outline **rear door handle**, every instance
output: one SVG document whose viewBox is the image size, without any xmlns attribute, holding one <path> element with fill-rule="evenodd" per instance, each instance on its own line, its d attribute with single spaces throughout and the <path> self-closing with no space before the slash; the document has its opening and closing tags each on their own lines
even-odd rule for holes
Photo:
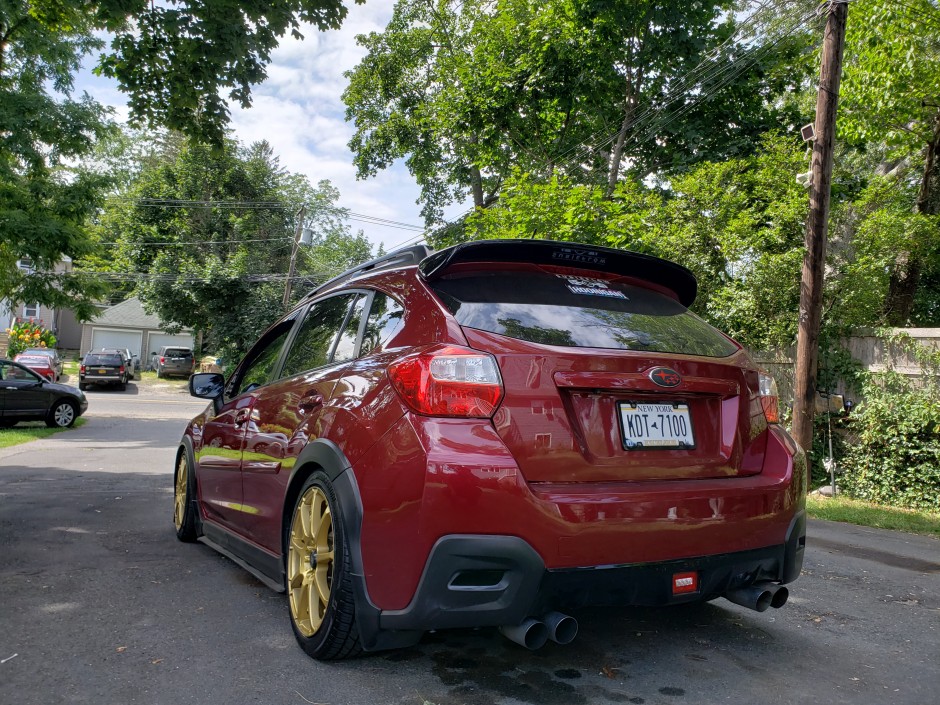
<svg viewBox="0 0 940 705">
<path fill-rule="evenodd" d="M 321 407 L 324 402 L 324 397 L 319 393 L 312 393 L 302 398 L 298 406 L 300 413 L 309 413 Z"/>
</svg>

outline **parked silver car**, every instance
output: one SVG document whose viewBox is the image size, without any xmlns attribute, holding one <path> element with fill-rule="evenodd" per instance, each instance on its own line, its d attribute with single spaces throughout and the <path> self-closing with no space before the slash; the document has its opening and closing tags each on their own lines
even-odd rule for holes
<svg viewBox="0 0 940 705">
<path fill-rule="evenodd" d="M 157 359 L 157 377 L 164 378 L 172 375 L 180 376 L 188 378 L 194 371 L 195 361 L 192 349 L 173 346 L 166 346 L 160 349 Z"/>
</svg>

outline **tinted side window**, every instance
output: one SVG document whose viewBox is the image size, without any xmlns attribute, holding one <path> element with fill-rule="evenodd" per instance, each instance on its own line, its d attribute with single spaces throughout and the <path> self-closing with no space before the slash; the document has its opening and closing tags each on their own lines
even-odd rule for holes
<svg viewBox="0 0 940 705">
<path fill-rule="evenodd" d="M 269 383 L 274 366 L 280 355 L 284 342 L 294 323 L 293 317 L 280 323 L 258 342 L 246 357 L 241 369 L 231 381 L 230 385 L 229 396 L 233 397 L 245 391 L 251 386 L 260 386 Z"/>
<path fill-rule="evenodd" d="M 310 307 L 288 353 L 281 376 L 287 377 L 328 364 L 333 344 L 345 320 L 353 295 L 348 294 L 333 297 L 319 302 Z"/>
<path fill-rule="evenodd" d="M 350 360 L 355 358 L 355 348 L 361 322 L 367 297 L 363 294 L 358 297 L 354 303 L 349 317 L 347 323 L 339 337 L 333 357 L 333 362 L 341 362 Z"/>
<path fill-rule="evenodd" d="M 375 293 L 366 326 L 360 351 L 360 356 L 367 354 L 383 343 L 390 339 L 403 323 L 404 308 L 395 300 L 383 294 Z"/>
</svg>

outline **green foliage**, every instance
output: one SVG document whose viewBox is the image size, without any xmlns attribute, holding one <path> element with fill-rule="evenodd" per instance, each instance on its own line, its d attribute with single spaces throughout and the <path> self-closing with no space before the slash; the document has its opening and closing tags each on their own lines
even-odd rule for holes
<svg viewBox="0 0 940 705">
<path fill-rule="evenodd" d="M 743 35 L 730 39 L 736 25 L 729 0 L 702 2 L 629 0 L 589 4 L 574 0 L 468 0 L 458 4 L 443 0 L 399 0 L 387 29 L 357 38 L 368 54 L 351 73 L 344 100 L 357 132 L 350 143 L 360 177 L 369 177 L 402 157 L 422 189 L 423 212 L 429 223 L 439 218 L 443 206 L 472 192 L 477 208 L 491 203 L 515 168 L 546 182 L 556 174 L 575 183 L 608 186 L 608 193 L 625 167 L 640 178 L 654 171 L 679 172 L 703 159 L 750 153 L 759 135 L 774 125 L 796 123 L 790 100 L 766 100 L 800 84 L 805 74 L 801 38 L 790 36 L 748 56 L 750 71 L 730 70 L 743 51 Z M 682 80 L 707 55 L 710 63 L 699 82 Z M 670 111 L 655 112 L 667 105 L 682 106 L 682 120 L 668 119 Z M 760 45 L 762 35 L 749 38 Z"/>
<path fill-rule="evenodd" d="M 172 330 L 187 327 L 203 333 L 203 347 L 227 360 L 237 360 L 264 329 L 283 313 L 282 300 L 300 204 L 308 205 L 303 225 L 314 231 L 313 245 L 298 248 L 294 301 L 312 285 L 371 255 L 369 244 L 362 235 L 351 235 L 344 223 L 345 212 L 335 206 L 339 192 L 326 181 L 314 187 L 304 177 L 284 172 L 266 142 L 244 148 L 228 140 L 221 151 L 189 142 L 171 143 L 171 147 L 132 178 L 130 188 L 108 200 L 96 230 L 101 243 L 117 243 L 108 250 L 110 258 L 83 262 L 83 266 L 111 269 L 110 277 L 132 284 L 145 306 Z"/>
<path fill-rule="evenodd" d="M 309 23 L 321 30 L 337 29 L 348 12 L 341 0 L 273 0 L 248 2 L 231 0 L 175 0 L 171 3 L 154 3 L 147 0 L 98 0 L 86 4 L 96 27 L 107 30 L 113 35 L 110 50 L 103 55 L 96 71 L 118 81 L 121 90 L 129 95 L 132 120 L 155 126 L 160 125 L 217 145 L 222 143 L 229 115 L 227 98 L 245 108 L 251 104 L 251 89 L 267 77 L 266 69 L 272 51 L 287 32 L 301 39 L 300 23 Z"/>
<path fill-rule="evenodd" d="M 99 283 L 87 278 L 52 273 L 64 256 L 76 258 L 87 254 L 93 247 L 84 228 L 85 220 L 96 211 L 106 180 L 73 165 L 92 150 L 95 140 L 107 131 L 104 109 L 87 96 L 71 98 L 72 78 L 83 56 L 100 44 L 89 33 L 89 26 L 81 7 L 48 0 L 39 2 L 0 2 L 0 153 L 0 299 L 40 304 L 52 307 L 71 306 L 82 319 L 96 312 L 91 301 L 103 291 Z M 22 270 L 17 263 L 29 259 L 33 271 Z"/>
<path fill-rule="evenodd" d="M 56 343 L 56 338 L 51 331 L 44 327 L 41 321 L 35 321 L 31 320 L 17 320 L 5 331 L 8 335 L 8 345 L 7 356 L 12 358 L 27 348 L 53 348 Z"/>
<path fill-rule="evenodd" d="M 864 400 L 853 413 L 852 425 L 858 437 L 858 442 L 850 447 L 842 464 L 845 472 L 840 484 L 849 496 L 891 506 L 938 511 L 940 507 L 940 405 L 937 400 L 940 395 L 940 351 L 923 348 L 910 339 L 896 338 L 885 341 L 910 355 L 919 363 L 924 373 L 920 379 L 912 379 L 895 370 L 871 375 L 863 386 Z"/>
</svg>

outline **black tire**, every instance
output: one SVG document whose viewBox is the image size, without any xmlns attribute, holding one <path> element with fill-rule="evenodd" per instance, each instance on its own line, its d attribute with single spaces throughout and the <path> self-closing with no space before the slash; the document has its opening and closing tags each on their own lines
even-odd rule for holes
<svg viewBox="0 0 940 705">
<path fill-rule="evenodd" d="M 5 428 L 10 428 L 16 425 L 18 422 L 17 420 L 5 419 L 0 419 L 0 429 Z"/>
<path fill-rule="evenodd" d="M 319 660 L 337 660 L 355 657 L 362 653 L 356 621 L 354 596 L 351 575 L 351 564 L 343 522 L 334 488 L 324 473 L 316 472 L 304 483 L 293 506 L 284 539 L 285 575 L 291 625 L 295 637 L 307 655 Z M 330 529 L 319 543 L 332 547 L 332 559 L 329 565 L 324 567 L 330 589 L 322 619 L 317 626 L 302 618 L 303 606 L 309 616 L 311 595 L 303 601 L 303 574 L 308 568 L 316 573 L 317 563 L 312 559 L 313 553 L 308 544 L 304 547 L 294 527 L 300 516 L 298 509 L 311 497 L 324 500 L 330 515 Z M 322 594 L 318 593 L 318 600 L 322 601 Z M 303 533 L 302 525 L 298 530 Z"/>
<path fill-rule="evenodd" d="M 177 537 L 180 541 L 188 543 L 194 542 L 198 535 L 198 522 L 195 487 L 195 481 L 187 452 L 183 449 L 178 460 L 174 474 L 174 523 Z"/>
<path fill-rule="evenodd" d="M 89 385 L 86 384 L 82 382 L 80 382 L 79 385 L 79 389 L 82 391 L 87 391 Z"/>
<path fill-rule="evenodd" d="M 127 385 L 125 381 L 123 381 L 119 383 L 118 387 L 120 391 L 125 391 Z"/>
<path fill-rule="evenodd" d="M 162 370 L 158 368 L 157 373 L 157 375 L 158 379 L 162 379 L 164 378 L 164 374 Z"/>
<path fill-rule="evenodd" d="M 45 420 L 46 425 L 51 428 L 64 428 L 71 427 L 79 415 L 77 407 L 72 401 L 65 399 L 60 399 L 55 401 L 49 411 Z"/>
</svg>

